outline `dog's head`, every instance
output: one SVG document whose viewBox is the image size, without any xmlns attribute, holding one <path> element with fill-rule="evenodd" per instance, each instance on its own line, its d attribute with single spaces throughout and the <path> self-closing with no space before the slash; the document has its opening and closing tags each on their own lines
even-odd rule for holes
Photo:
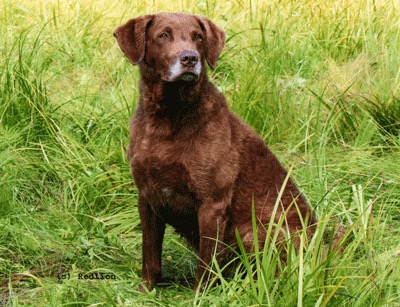
<svg viewBox="0 0 400 307">
<path fill-rule="evenodd" d="M 142 64 L 142 63 L 154 69 L 162 80 L 169 82 L 173 82 L 179 80 L 190 82 L 196 81 L 205 69 L 205 61 L 213 69 L 225 42 L 225 32 L 205 17 L 179 13 L 161 13 L 159 14 L 142 16 L 129 21 L 115 30 L 114 34 L 122 50 L 133 65 Z"/>
</svg>

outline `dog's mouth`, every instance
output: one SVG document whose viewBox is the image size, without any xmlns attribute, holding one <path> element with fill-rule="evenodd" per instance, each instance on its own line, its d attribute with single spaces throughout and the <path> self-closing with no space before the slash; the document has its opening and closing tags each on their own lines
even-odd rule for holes
<svg viewBox="0 0 400 307">
<path fill-rule="evenodd" d="M 198 75 L 192 72 L 186 72 L 182 74 L 176 79 L 178 80 L 188 82 L 192 82 L 197 80 L 198 79 Z"/>
<path fill-rule="evenodd" d="M 167 82 L 171 82 L 171 83 L 179 81 L 182 82 L 192 83 L 197 81 L 199 77 L 199 74 L 192 72 L 184 72 L 179 75 L 174 77 L 170 77 L 166 78 L 162 77 L 162 80 Z"/>
<path fill-rule="evenodd" d="M 179 59 L 169 66 L 168 71 L 167 71 L 163 74 L 162 75 L 162 79 L 165 81 L 170 82 L 174 82 L 176 81 L 192 83 L 197 81 L 198 80 L 202 70 L 202 66 L 199 60 L 195 65 L 191 66 L 183 65 Z"/>
</svg>

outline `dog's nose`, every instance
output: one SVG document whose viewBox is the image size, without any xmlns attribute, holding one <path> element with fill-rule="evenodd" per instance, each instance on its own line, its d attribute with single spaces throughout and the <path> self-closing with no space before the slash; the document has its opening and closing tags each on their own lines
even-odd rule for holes
<svg viewBox="0 0 400 307">
<path fill-rule="evenodd" d="M 186 66 L 190 67 L 195 66 L 199 59 L 199 55 L 196 51 L 192 50 L 186 50 L 180 53 L 180 60 L 183 65 Z"/>
</svg>

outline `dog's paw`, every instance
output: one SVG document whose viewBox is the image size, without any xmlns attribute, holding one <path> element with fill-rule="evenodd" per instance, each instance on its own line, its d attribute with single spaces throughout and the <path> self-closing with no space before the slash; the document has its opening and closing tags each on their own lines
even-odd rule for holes
<svg viewBox="0 0 400 307">
<path fill-rule="evenodd" d="M 137 291 L 143 293 L 148 293 L 152 291 L 154 287 L 153 285 L 148 282 L 144 281 L 138 286 Z"/>
</svg>

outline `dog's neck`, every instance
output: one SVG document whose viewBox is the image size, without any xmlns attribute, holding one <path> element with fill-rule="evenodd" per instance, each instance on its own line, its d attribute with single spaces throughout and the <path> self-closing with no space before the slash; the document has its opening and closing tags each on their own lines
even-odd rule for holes
<svg viewBox="0 0 400 307">
<path fill-rule="evenodd" d="M 193 115 L 198 112 L 203 100 L 202 98 L 205 92 L 205 88 L 209 86 L 210 83 L 205 72 L 199 76 L 198 80 L 191 82 L 183 81 L 167 82 L 159 78 L 146 79 L 147 75 L 143 75 L 140 84 L 140 105 L 147 114 L 151 116 L 168 117 L 172 119 L 181 116 L 188 116 Z"/>
</svg>

